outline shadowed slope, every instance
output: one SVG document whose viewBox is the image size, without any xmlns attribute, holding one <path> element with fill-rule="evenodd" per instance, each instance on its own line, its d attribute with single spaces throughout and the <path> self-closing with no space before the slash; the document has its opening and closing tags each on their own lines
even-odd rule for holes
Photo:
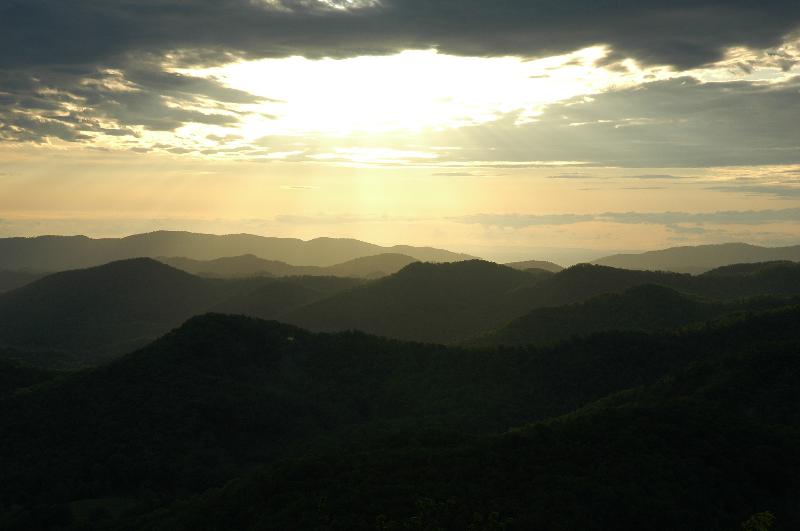
<svg viewBox="0 0 800 531">
<path fill-rule="evenodd" d="M 44 276 L 44 273 L 35 273 L 24 271 L 0 271 L 0 293 L 13 290 L 28 284 Z"/>
<path fill-rule="evenodd" d="M 94 268 L 56 273 L 16 290 L 0 296 L 0 343 L 10 346 L 35 349 L 59 349 L 75 351 L 95 351 L 100 355 L 124 351 L 148 341 L 191 316 L 219 301 L 226 291 L 221 283 L 205 280 L 174 269 L 150 259 L 132 259 Z"/>
<path fill-rule="evenodd" d="M 555 273 L 556 273 L 565 269 L 561 266 L 552 262 L 535 260 L 530 260 L 526 261 L 522 261 L 506 263 L 504 265 L 520 270 L 539 269 Z"/>
<path fill-rule="evenodd" d="M 755 311 L 796 304 L 798 299 L 788 300 L 776 297 L 753 299 L 725 303 L 698 299 L 684 295 L 663 286 L 645 284 L 630 289 L 620 294 L 614 293 L 599 295 L 580 303 L 557 307 L 538 308 L 504 326 L 498 330 L 469 342 L 474 345 L 497 345 L 547 344 L 564 340 L 574 336 L 613 330 L 649 331 L 672 330 L 689 325 L 711 320 L 727 314 L 745 311 Z"/>
<path fill-rule="evenodd" d="M 513 291 L 523 286 L 536 284 L 540 278 L 514 269 L 483 261 L 467 261 L 448 264 L 415 263 L 390 276 L 299 309 L 286 315 L 288 321 L 313 330 L 330 331 L 356 329 L 383 336 L 429 342 L 452 342 L 481 331 L 486 331 L 502 324 L 517 315 L 520 309 L 511 296 Z"/>
<path fill-rule="evenodd" d="M 516 429 L 498 436 L 486 437 L 415 433 L 354 445 L 345 452 L 301 459 L 257 472 L 166 513 L 156 513 L 142 520 L 152 528 L 176 530 L 275 529 L 313 530 L 324 520 L 327 530 L 356 531 L 379 529 L 439 529 L 447 531 L 470 529 L 521 531 L 535 529 L 608 531 L 622 529 L 687 530 L 736 529 L 753 514 L 769 510 L 776 515 L 777 529 L 796 529 L 800 524 L 796 502 L 800 489 L 800 414 L 795 406 L 800 400 L 800 350 L 794 328 L 800 320 L 800 311 L 794 310 L 757 316 L 729 325 L 677 337 L 672 345 L 676 352 L 697 351 L 699 360 L 661 380 L 590 404 L 573 414 Z"/>
<path fill-rule="evenodd" d="M 194 260 L 182 257 L 160 258 L 158 260 L 173 267 L 198 275 L 216 277 L 279 276 L 330 276 L 368 278 L 375 278 L 395 273 L 416 259 L 405 255 L 386 253 L 378 255 L 358 258 L 328 267 L 310 266 L 297 266 L 278 261 L 261 259 L 252 254 L 233 257 L 226 257 L 208 261 Z"/>
<path fill-rule="evenodd" d="M 674 350 L 675 344 L 668 338 L 629 334 L 602 336 L 549 349 L 470 350 L 397 342 L 358 333 L 312 334 L 288 325 L 242 317 L 211 314 L 194 318 L 150 346 L 107 365 L 57 381 L 27 394 L 13 397 L 0 411 L 0 464 L 6 480 L 0 487 L 0 506 L 37 500 L 52 503 L 102 496 L 141 496 L 146 488 L 166 497 L 201 490 L 225 480 L 255 462 L 270 462 L 279 457 L 378 434 L 437 427 L 487 433 L 566 412 L 609 393 L 651 381 L 699 356 L 696 349 Z"/>
</svg>

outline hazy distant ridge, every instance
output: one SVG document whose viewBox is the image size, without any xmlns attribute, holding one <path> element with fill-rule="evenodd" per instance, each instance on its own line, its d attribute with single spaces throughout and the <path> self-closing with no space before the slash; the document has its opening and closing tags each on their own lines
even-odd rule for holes
<svg viewBox="0 0 800 531">
<path fill-rule="evenodd" d="M 298 266 L 275 260 L 266 260 L 251 254 L 210 260 L 198 260 L 182 257 L 159 257 L 158 261 L 179 269 L 202 276 L 222 277 L 273 276 L 279 277 L 303 275 L 308 276 L 332 276 L 362 278 L 376 278 L 395 273 L 407 265 L 417 261 L 414 257 L 396 253 L 385 253 L 379 255 L 356 258 L 336 265 L 324 267 L 318 266 Z"/>
<path fill-rule="evenodd" d="M 603 257 L 591 263 L 625 269 L 658 270 L 697 274 L 716 268 L 733 264 L 778 261 L 800 261 L 800 245 L 783 247 L 764 247 L 743 243 L 725 243 L 727 244 L 676 247 L 635 254 L 619 254 Z"/>
<path fill-rule="evenodd" d="M 511 262 L 503 264 L 509 267 L 520 270 L 539 269 L 555 273 L 562 271 L 564 268 L 557 264 L 549 261 L 537 260 L 528 260 L 524 261 Z"/>
<path fill-rule="evenodd" d="M 391 247 L 385 247 L 353 239 L 319 238 L 306 241 L 300 239 L 267 237 L 245 234 L 217 235 L 169 231 L 160 231 L 121 238 L 92 239 L 85 236 L 43 236 L 32 238 L 0 238 L 0 269 L 31 269 L 41 271 L 55 271 L 96 266 L 113 261 L 139 257 L 152 257 L 178 256 L 198 260 L 207 260 L 251 254 L 264 259 L 280 261 L 290 264 L 327 267 L 358 258 L 388 253 L 400 253 L 421 261 L 444 262 L 465 260 L 473 257 L 440 249 L 399 245 Z"/>
</svg>

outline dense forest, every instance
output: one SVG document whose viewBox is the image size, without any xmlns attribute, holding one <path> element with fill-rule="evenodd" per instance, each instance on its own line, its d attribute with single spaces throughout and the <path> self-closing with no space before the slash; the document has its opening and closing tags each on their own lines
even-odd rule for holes
<svg viewBox="0 0 800 531">
<path fill-rule="evenodd" d="M 375 279 L 328 276 L 196 276 L 150 259 L 130 259 L 87 269 L 52 274 L 0 295 L 0 372 L 0 529 L 126 530 L 285 529 L 331 530 L 726 529 L 794 529 L 800 526 L 800 418 L 796 410 L 800 364 L 800 266 L 790 262 L 733 265 L 694 275 L 579 265 L 556 272 L 472 260 L 441 264 L 412 262 L 393 274 Z"/>
</svg>

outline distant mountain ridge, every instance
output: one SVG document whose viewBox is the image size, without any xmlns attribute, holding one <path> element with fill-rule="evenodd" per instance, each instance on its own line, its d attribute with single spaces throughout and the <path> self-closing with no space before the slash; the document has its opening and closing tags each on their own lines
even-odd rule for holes
<svg viewBox="0 0 800 531">
<path fill-rule="evenodd" d="M 251 254 L 232 257 L 225 257 L 207 261 L 190 259 L 183 257 L 160 257 L 156 260 L 171 266 L 197 275 L 229 278 L 253 276 L 331 276 L 361 278 L 377 278 L 395 273 L 407 265 L 416 261 L 413 257 L 397 253 L 385 253 L 377 255 L 357 258 L 335 265 L 325 267 L 317 266 L 297 266 L 274 260 L 266 260 Z"/>
<path fill-rule="evenodd" d="M 0 350 L 7 349 L 8 358 L 37 364 L 62 366 L 95 364 L 128 352 L 147 343 L 193 316 L 218 308 L 231 313 L 247 313 L 266 318 L 274 318 L 297 305 L 306 304 L 359 284 L 363 280 L 331 277 L 299 277 L 288 279 L 261 278 L 239 279 L 212 279 L 199 277 L 148 258 L 138 258 L 119 261 L 91 268 L 54 273 L 20 288 L 0 295 Z"/>
<path fill-rule="evenodd" d="M 514 299 L 513 293 L 522 287 L 533 286 L 542 281 L 542 277 L 490 262 L 473 260 L 447 264 L 413 263 L 395 274 L 337 294 L 288 313 L 283 317 L 287 322 L 316 331 L 337 331 L 353 329 L 393 338 L 427 342 L 454 342 L 481 331 L 486 331 L 503 324 L 526 310 L 525 302 Z"/>
<path fill-rule="evenodd" d="M 675 272 L 697 274 L 717 268 L 734 264 L 780 261 L 800 261 L 800 245 L 781 247 L 764 247 L 743 243 L 727 243 L 724 244 L 676 247 L 633 254 L 619 254 L 603 257 L 591 262 L 594 264 L 626 269 L 671 271 Z"/>
<path fill-rule="evenodd" d="M 800 296 L 800 264 L 789 262 L 766 263 L 737 274 L 708 273 L 701 275 L 619 269 L 605 266 L 580 264 L 556 273 L 533 274 L 490 262 L 476 260 L 447 264 L 414 263 L 395 274 L 288 311 L 281 319 L 310 330 L 329 332 L 356 329 L 369 333 L 398 339 L 430 342 L 459 343 L 498 329 L 533 310 L 575 304 L 602 294 L 622 292 L 649 283 L 692 296 L 721 301 L 731 301 L 762 296 L 785 297 Z M 570 309 L 564 315 L 574 315 Z"/>
<path fill-rule="evenodd" d="M 539 269 L 555 273 L 562 271 L 564 267 L 549 261 L 537 260 L 528 260 L 526 261 L 521 261 L 505 263 L 505 266 L 520 270 Z"/>
<path fill-rule="evenodd" d="M 118 260 L 142 257 L 152 258 L 177 256 L 198 260 L 207 260 L 251 254 L 260 258 L 285 262 L 289 264 L 328 267 L 358 258 L 388 253 L 404 254 L 420 261 L 445 262 L 465 260 L 475 258 L 467 255 L 434 248 L 401 245 L 385 247 L 353 239 L 338 238 L 318 238 L 306 241 L 300 239 L 268 237 L 246 234 L 217 235 L 175 231 L 158 231 L 119 238 L 92 239 L 85 236 L 42 236 L 31 238 L 0 238 L 0 269 L 18 270 L 53 271 L 91 267 Z"/>
<path fill-rule="evenodd" d="M 579 303 L 554 307 L 537 308 L 496 331 L 470 342 L 469 345 L 546 345 L 569 339 L 575 336 L 583 336 L 594 333 L 614 331 L 635 331 L 652 332 L 674 330 L 738 313 L 761 311 L 800 304 L 800 298 L 785 299 L 773 296 L 766 296 L 723 302 L 702 299 L 685 295 L 667 287 L 651 284 L 642 284 L 620 293 L 604 293 Z"/>
</svg>

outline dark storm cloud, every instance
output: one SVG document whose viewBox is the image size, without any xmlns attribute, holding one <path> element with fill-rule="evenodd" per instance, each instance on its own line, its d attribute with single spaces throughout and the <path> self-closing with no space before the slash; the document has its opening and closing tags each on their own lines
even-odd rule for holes
<svg viewBox="0 0 800 531">
<path fill-rule="evenodd" d="M 0 139 L 41 141 L 50 136 L 68 140 L 87 140 L 87 134 L 129 134 L 132 126 L 156 130 L 173 130 L 188 122 L 225 125 L 237 122 L 236 113 L 192 110 L 201 101 L 234 105 L 259 101 L 256 97 L 209 80 L 165 72 L 161 64 L 167 59 L 174 64 L 212 65 L 240 58 L 283 57 L 295 55 L 340 57 L 390 53 L 409 48 L 435 48 L 446 53 L 480 56 L 520 55 L 534 57 L 572 51 L 593 44 L 608 44 L 613 50 L 606 63 L 630 56 L 644 63 L 670 64 L 682 69 L 715 61 L 727 46 L 773 47 L 800 24 L 800 3 L 795 0 L 676 0 L 669 2 L 622 0 L 364 0 L 360 2 L 295 0 L 0 0 Z M 110 68 L 133 92 L 104 83 Z M 776 56 L 788 69 L 793 58 Z"/>
<path fill-rule="evenodd" d="M 0 72 L 0 140 L 40 142 L 48 138 L 56 138 L 67 141 L 84 141 L 92 139 L 91 133 L 115 136 L 137 136 L 132 127 L 136 126 L 155 131 L 172 131 L 187 123 L 199 123 L 213 125 L 234 125 L 238 120 L 237 114 L 226 109 L 227 104 L 240 104 L 259 103 L 262 99 L 244 92 L 226 87 L 212 80 L 161 71 L 159 65 L 144 61 L 128 61 L 125 71 L 101 69 L 61 68 L 45 69 L 39 72 L 29 69 L 24 72 Z M 212 106 L 212 111 L 202 111 L 191 108 L 199 105 Z"/>
<path fill-rule="evenodd" d="M 800 5 L 794 0 L 686 0 L 660 1 L 610 0 L 385 0 L 361 3 L 364 7 L 353 9 L 336 9 L 318 0 L 74 0 L 2 0 L 0 8 L 0 67 L 11 68 L 69 64 L 86 65 L 106 64 L 133 52 L 160 54 L 167 50 L 190 50 L 194 59 L 205 63 L 230 57 L 345 56 L 393 52 L 405 48 L 435 48 L 448 53 L 482 56 L 514 55 L 539 56 L 563 52 L 602 43 L 611 45 L 619 57 L 633 56 L 647 63 L 672 64 L 683 68 L 716 60 L 725 46 L 746 45 L 762 48 L 773 46 L 800 22 Z"/>
</svg>

